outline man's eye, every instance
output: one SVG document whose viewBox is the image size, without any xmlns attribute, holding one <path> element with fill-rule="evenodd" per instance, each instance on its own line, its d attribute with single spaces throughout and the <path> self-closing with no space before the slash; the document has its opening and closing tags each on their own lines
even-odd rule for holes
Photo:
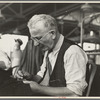
<svg viewBox="0 0 100 100">
<path fill-rule="evenodd" d="M 39 40 L 43 37 L 34 37 L 38 40 Z"/>
</svg>

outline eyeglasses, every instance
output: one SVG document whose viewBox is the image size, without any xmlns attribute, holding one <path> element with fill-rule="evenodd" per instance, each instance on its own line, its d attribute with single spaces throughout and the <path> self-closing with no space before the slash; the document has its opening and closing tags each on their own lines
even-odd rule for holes
<svg viewBox="0 0 100 100">
<path fill-rule="evenodd" d="M 51 30 L 45 34 L 40 38 L 41 37 L 31 37 L 32 40 L 38 43 L 43 43 L 44 37 L 48 35 L 50 33 L 54 31 L 55 30 Z"/>
</svg>

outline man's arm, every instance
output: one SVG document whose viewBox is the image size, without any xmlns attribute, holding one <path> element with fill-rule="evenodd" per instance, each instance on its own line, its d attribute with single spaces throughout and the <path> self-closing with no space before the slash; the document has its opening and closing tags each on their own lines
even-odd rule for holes
<svg viewBox="0 0 100 100">
<path fill-rule="evenodd" d="M 85 90 L 85 89 L 87 85 L 86 80 L 85 82 L 86 69 L 87 59 L 88 61 L 86 53 L 80 48 L 78 46 L 74 45 L 72 46 L 65 52 L 64 59 L 65 76 L 67 87 L 68 89 L 79 95 L 82 95 L 84 90 Z"/>
<path fill-rule="evenodd" d="M 40 85 L 35 82 L 30 81 L 32 82 L 30 82 L 30 86 L 32 90 L 32 91 L 38 94 L 40 94 L 52 96 L 74 96 L 72 97 L 79 96 L 73 92 L 66 87 L 48 87 Z"/>
</svg>

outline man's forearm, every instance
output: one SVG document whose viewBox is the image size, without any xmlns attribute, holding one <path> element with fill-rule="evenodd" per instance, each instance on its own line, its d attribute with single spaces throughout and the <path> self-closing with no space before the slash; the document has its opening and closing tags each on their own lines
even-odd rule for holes
<svg viewBox="0 0 100 100">
<path fill-rule="evenodd" d="M 48 87 L 37 84 L 38 83 L 32 84 L 31 82 L 30 86 L 33 92 L 38 93 L 36 94 L 40 94 L 52 96 L 74 96 L 72 97 L 77 96 L 79 95 L 77 95 L 66 87 Z"/>
<path fill-rule="evenodd" d="M 41 93 L 48 95 L 55 96 L 79 96 L 77 95 L 66 87 L 48 87 L 40 86 L 40 89 L 39 89 Z"/>
</svg>

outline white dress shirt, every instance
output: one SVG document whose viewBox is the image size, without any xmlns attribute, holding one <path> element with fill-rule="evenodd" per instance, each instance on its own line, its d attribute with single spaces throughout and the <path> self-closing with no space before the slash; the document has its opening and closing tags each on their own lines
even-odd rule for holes
<svg viewBox="0 0 100 100">
<path fill-rule="evenodd" d="M 65 52 L 64 56 L 64 60 L 65 76 L 66 83 L 67 88 L 79 95 L 82 95 L 82 93 L 86 87 L 87 85 L 86 81 L 85 81 L 86 65 L 86 64 L 88 60 L 86 53 L 79 47 L 75 45 L 71 45 Z M 53 71 L 55 65 L 58 54 L 64 39 L 64 36 L 62 35 L 60 35 L 60 37 L 58 41 L 58 42 L 53 50 L 53 53 L 52 51 L 49 55 L 48 54 L 49 58 L 52 68 Z M 47 55 L 47 53 L 46 51 L 44 58 L 43 63 L 41 67 L 41 69 L 37 74 L 38 76 L 39 74 L 42 78 L 46 69 L 46 61 L 45 59 Z M 49 79 L 50 78 L 46 78 L 46 82 L 48 83 L 44 84 L 45 82 L 42 83 L 42 85 L 48 85 Z"/>
</svg>

